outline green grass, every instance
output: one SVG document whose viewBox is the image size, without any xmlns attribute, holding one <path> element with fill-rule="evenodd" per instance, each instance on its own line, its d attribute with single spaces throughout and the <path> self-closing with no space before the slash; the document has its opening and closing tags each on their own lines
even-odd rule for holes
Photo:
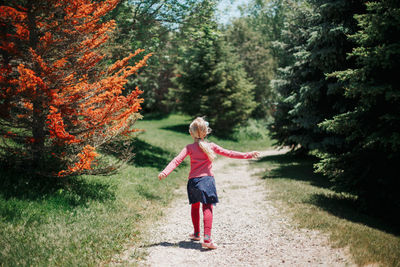
<svg viewBox="0 0 400 267">
<path fill-rule="evenodd" d="M 255 163 L 254 167 L 261 167 L 266 170 L 259 174 L 265 181 L 266 185 L 270 191 L 269 198 L 281 209 L 291 216 L 300 227 L 319 230 L 329 235 L 332 245 L 336 247 L 347 247 L 356 264 L 362 266 L 375 263 L 379 266 L 400 266 L 400 232 L 398 226 L 390 225 L 390 223 L 363 213 L 359 207 L 357 201 L 353 196 L 336 193 L 330 190 L 331 185 L 326 178 L 313 173 L 313 166 L 316 158 L 308 157 L 298 157 L 289 155 L 267 156 Z"/>
<path fill-rule="evenodd" d="M 162 216 L 163 208 L 175 197 L 170 193 L 186 182 L 189 167 L 187 160 L 164 181 L 158 182 L 157 175 L 176 154 L 187 144 L 193 142 L 187 130 L 191 119 L 181 114 L 158 118 L 149 116 L 135 125 L 145 131 L 134 141 L 136 158 L 117 174 L 110 176 L 83 176 L 76 179 L 45 183 L 26 178 L 22 169 L 20 173 L 11 173 L 4 170 L 0 170 L 0 266 L 87 266 L 108 265 L 114 255 L 121 253 L 127 245 L 140 244 L 144 228 Z M 266 185 L 272 192 L 268 195 L 278 207 L 283 208 L 302 227 L 320 230 L 328 234 L 334 246 L 348 248 L 356 263 L 362 265 L 377 263 L 383 266 L 400 266 L 400 240 L 398 228 L 389 226 L 384 222 L 360 212 L 357 206 L 357 202 L 352 196 L 338 194 L 330 190 L 330 184 L 322 177 L 312 172 L 313 158 L 301 158 L 285 155 L 266 157 L 253 165 L 267 170 L 260 174 L 265 180 Z M 210 140 L 226 148 L 242 151 L 261 150 L 270 147 L 272 143 L 266 135 L 256 133 L 263 128 L 253 121 L 249 126 L 240 130 L 237 134 L 238 141 L 218 139 L 211 135 Z"/>
<path fill-rule="evenodd" d="M 118 173 L 111 176 L 83 176 L 76 179 L 43 182 L 30 179 L 22 170 L 18 173 L 12 173 L 0 169 L 0 266 L 88 266 L 107 265 L 114 255 L 122 252 L 127 244 L 134 245 L 141 241 L 143 230 L 146 226 L 161 216 L 163 209 L 175 197 L 170 193 L 186 182 L 189 166 L 187 160 L 164 181 L 158 182 L 157 175 L 178 152 L 187 144 L 193 142 L 187 130 L 190 118 L 180 115 L 173 115 L 163 118 L 150 118 L 139 121 L 136 126 L 145 130 L 134 142 L 136 156 L 134 160 Z M 227 148 L 245 151 L 269 147 L 271 143 L 267 137 L 243 141 L 222 140 L 211 136 L 211 140 Z"/>
</svg>

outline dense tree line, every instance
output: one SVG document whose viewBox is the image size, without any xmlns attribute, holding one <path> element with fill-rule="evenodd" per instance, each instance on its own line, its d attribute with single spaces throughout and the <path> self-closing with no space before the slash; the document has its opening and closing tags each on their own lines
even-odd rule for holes
<svg viewBox="0 0 400 267">
<path fill-rule="evenodd" d="M 123 0 L 113 12 L 111 17 L 117 21 L 117 32 L 114 37 L 114 45 L 108 49 L 115 59 L 125 52 L 140 46 L 154 55 L 149 60 L 149 66 L 141 72 L 139 76 L 131 80 L 132 85 L 138 83 L 144 92 L 144 114 L 158 112 L 166 114 L 172 111 L 181 111 L 193 116 L 206 115 L 211 122 L 215 123 L 215 133 L 222 135 L 230 135 L 238 125 L 244 125 L 250 116 L 263 119 L 270 115 L 275 98 L 275 94 L 269 84 L 273 77 L 277 61 L 271 43 L 275 37 L 276 33 L 264 38 L 266 32 L 272 31 L 276 32 L 282 22 L 282 13 L 276 11 L 276 15 L 267 17 L 256 11 L 262 7 L 265 12 L 282 10 L 282 1 L 276 1 L 271 5 L 267 6 L 260 1 L 252 1 L 246 12 L 249 16 L 237 19 L 231 26 L 225 27 L 217 24 L 216 12 L 218 1 L 214 0 L 190 1 L 133 1 Z M 270 29 L 264 29 L 265 24 Z M 198 101 L 193 96 L 199 97 Z"/>
<path fill-rule="evenodd" d="M 359 199 L 370 207 L 375 206 L 382 210 L 390 207 L 400 210 L 400 199 L 396 193 L 400 184 L 396 170 L 396 164 L 400 159 L 400 112 L 399 84 L 400 30 L 400 2 L 388 0 L 366 2 L 359 0 L 348 1 L 334 0 L 315 1 L 311 0 L 300 3 L 292 3 L 292 11 L 287 16 L 280 40 L 281 44 L 290 55 L 290 59 L 279 71 L 278 78 L 273 83 L 280 96 L 274 122 L 269 129 L 281 145 L 287 145 L 307 151 L 316 150 L 321 160 L 316 166 L 318 171 L 328 176 L 334 182 L 336 190 L 354 193 Z"/>
<path fill-rule="evenodd" d="M 316 153 L 320 159 L 316 166 L 317 171 L 329 177 L 338 191 L 352 193 L 366 205 L 400 209 L 400 200 L 396 191 L 400 184 L 395 168 L 400 159 L 400 62 L 400 2 L 396 0 L 377 0 L 368 2 L 360 0 L 252 0 L 242 8 L 242 16 L 225 25 L 219 25 L 216 16 L 217 0 L 153 0 L 108 0 L 112 5 L 104 12 L 96 13 L 96 25 L 104 25 L 104 29 L 95 27 L 84 18 L 88 15 L 84 12 L 68 15 L 59 8 L 48 9 L 52 1 L 33 2 L 17 1 L 15 5 L 2 5 L 1 26 L 2 43 L 0 47 L 2 93 L 0 95 L 0 130 L 3 148 L 1 152 L 11 162 L 10 153 L 24 160 L 29 153 L 33 166 L 48 167 L 39 162 L 56 162 L 58 174 L 86 173 L 96 155 L 94 149 L 113 139 L 117 128 L 123 133 L 131 131 L 141 105 L 145 114 L 178 111 L 194 116 L 206 115 L 218 135 L 229 135 L 251 118 L 266 119 L 274 115 L 269 130 L 273 138 L 281 145 L 289 146 L 298 151 Z M 134 55 L 122 59 L 138 47 L 153 55 L 147 59 L 148 67 L 142 68 L 145 62 L 134 64 Z M 130 114 L 120 100 L 125 98 L 135 102 L 135 108 Z M 71 6 L 87 7 L 80 0 L 68 0 L 64 5 Z M 89 99 L 90 113 L 79 110 L 87 107 L 82 103 Z M 138 72 L 138 76 L 123 75 L 116 69 L 123 69 L 126 75 Z M 121 104 L 118 112 L 110 113 L 116 104 Z M 98 130 L 107 136 L 108 140 L 99 138 Z M 81 121 L 87 124 L 84 132 L 79 126 Z M 101 10 L 101 6 L 96 0 L 92 2 Z M 87 47 L 72 54 L 77 47 Z M 103 101 L 110 96 L 119 96 L 111 100 Z M 104 90 L 97 86 L 102 81 Z M 125 90 L 118 89 L 123 82 Z M 73 28 L 80 27 L 81 34 Z M 32 4 L 35 8 L 23 8 Z M 134 72 L 129 66 L 137 66 Z M 143 92 L 136 89 L 137 84 Z"/>
</svg>

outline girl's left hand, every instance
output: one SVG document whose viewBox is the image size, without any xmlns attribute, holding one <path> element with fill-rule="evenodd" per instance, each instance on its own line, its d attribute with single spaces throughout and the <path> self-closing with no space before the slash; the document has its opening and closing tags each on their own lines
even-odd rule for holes
<svg viewBox="0 0 400 267">
<path fill-rule="evenodd" d="M 253 151 L 251 152 L 252 158 L 257 159 L 259 158 L 260 154 L 261 153 L 257 151 Z"/>
</svg>

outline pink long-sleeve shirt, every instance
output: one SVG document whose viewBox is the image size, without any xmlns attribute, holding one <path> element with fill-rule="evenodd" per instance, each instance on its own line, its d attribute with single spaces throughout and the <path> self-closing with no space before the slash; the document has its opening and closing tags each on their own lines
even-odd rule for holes
<svg viewBox="0 0 400 267">
<path fill-rule="evenodd" d="M 200 148 L 198 143 L 196 141 L 195 143 L 187 145 L 167 166 L 162 172 L 164 175 L 168 176 L 185 158 L 188 154 L 190 157 L 190 162 L 191 168 L 188 179 L 192 178 L 206 176 L 214 176 L 212 170 L 212 163 L 207 156 L 204 151 Z M 211 149 L 217 154 L 232 158 L 243 159 L 247 159 L 252 158 L 251 153 L 243 153 L 225 149 L 213 143 L 209 143 Z"/>
</svg>

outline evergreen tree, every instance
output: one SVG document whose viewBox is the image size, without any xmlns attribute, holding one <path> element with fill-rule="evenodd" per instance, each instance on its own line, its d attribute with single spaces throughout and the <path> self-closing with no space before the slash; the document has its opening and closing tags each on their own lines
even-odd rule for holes
<svg viewBox="0 0 400 267">
<path fill-rule="evenodd" d="M 289 145 L 300 145 L 307 150 L 335 150 L 343 141 L 343 135 L 333 135 L 318 127 L 319 123 L 347 109 L 351 105 L 351 101 L 343 97 L 344 90 L 342 84 L 333 77 L 326 78 L 326 74 L 334 71 L 346 69 L 354 63 L 346 58 L 355 44 L 347 38 L 347 34 L 355 32 L 357 25 L 353 15 L 362 9 L 362 1 L 358 0 L 349 1 L 341 0 L 329 0 L 317 1 L 311 0 L 309 4 L 301 7 L 305 11 L 300 11 L 300 18 L 304 21 L 295 20 L 293 31 L 286 32 L 285 38 L 293 42 L 292 34 L 302 35 L 303 38 L 298 39 L 301 43 L 295 43 L 293 49 L 294 61 L 289 67 L 285 69 L 287 82 L 283 82 L 284 87 L 279 88 L 285 90 L 289 89 L 291 93 L 278 106 L 278 114 L 290 116 L 277 121 L 273 131 L 280 131 L 282 126 L 286 126 L 288 137 Z M 301 33 L 296 33 L 297 29 Z"/>
<path fill-rule="evenodd" d="M 288 56 L 286 57 L 287 65 L 278 69 L 277 78 L 272 81 L 272 85 L 278 94 L 278 100 L 276 104 L 274 115 L 274 122 L 270 125 L 269 129 L 273 138 L 280 145 L 294 147 L 304 143 L 294 137 L 304 132 L 300 125 L 296 121 L 296 117 L 292 111 L 299 100 L 299 85 L 307 67 L 307 63 L 303 55 L 305 50 L 306 43 L 309 37 L 308 29 L 310 24 L 310 18 L 312 15 L 312 11 L 309 6 L 302 4 L 300 5 L 293 5 L 291 10 L 286 17 L 285 27 L 282 31 L 282 36 L 279 46 L 287 52 Z"/>
<path fill-rule="evenodd" d="M 336 183 L 338 189 L 344 189 L 356 194 L 369 205 L 375 206 L 382 210 L 386 211 L 386 207 L 394 207 L 400 212 L 400 199 L 398 193 L 400 183 L 397 166 L 400 161 L 400 62 L 400 2 L 395 0 L 384 0 L 367 2 L 367 13 L 356 16 L 361 29 L 350 38 L 358 43 L 350 55 L 357 60 L 357 67 L 334 73 L 330 76 L 338 78 L 346 84 L 345 96 L 355 102 L 352 109 L 337 115 L 332 119 L 321 123 L 321 127 L 335 134 L 346 135 L 345 149 L 325 154 L 322 161 L 319 165 L 319 171 L 331 177 Z"/>
<path fill-rule="evenodd" d="M 211 23 L 209 25 L 205 24 L 193 33 L 192 45 L 187 48 L 176 82 L 179 86 L 176 96 L 178 96 L 182 110 L 192 116 L 201 116 L 205 115 L 210 122 L 216 134 L 221 135 L 226 135 L 232 132 L 235 127 L 246 122 L 254 107 L 253 96 L 254 85 L 247 80 L 245 71 L 236 54 L 232 53 L 232 48 L 225 42 L 216 28 L 215 24 Z"/>
<path fill-rule="evenodd" d="M 247 74 L 255 85 L 254 93 L 256 106 L 253 112 L 252 116 L 256 118 L 265 118 L 271 114 L 272 106 L 275 100 L 275 92 L 270 86 L 270 82 L 273 77 L 276 66 L 276 61 L 273 57 L 270 48 L 271 44 L 263 36 L 261 31 L 257 31 L 250 22 L 248 18 L 240 18 L 233 21 L 226 31 L 227 40 L 233 45 L 237 54 L 239 54 Z"/>
<path fill-rule="evenodd" d="M 293 7 L 296 3 L 304 2 L 304 0 L 251 0 L 249 5 L 242 9 L 243 15 L 246 18 L 253 29 L 261 34 L 264 43 L 268 43 L 270 46 L 269 48 L 273 56 L 279 65 L 280 66 L 285 66 L 290 57 L 285 50 L 275 43 L 280 40 L 282 31 L 287 17 L 291 12 Z"/>
</svg>

